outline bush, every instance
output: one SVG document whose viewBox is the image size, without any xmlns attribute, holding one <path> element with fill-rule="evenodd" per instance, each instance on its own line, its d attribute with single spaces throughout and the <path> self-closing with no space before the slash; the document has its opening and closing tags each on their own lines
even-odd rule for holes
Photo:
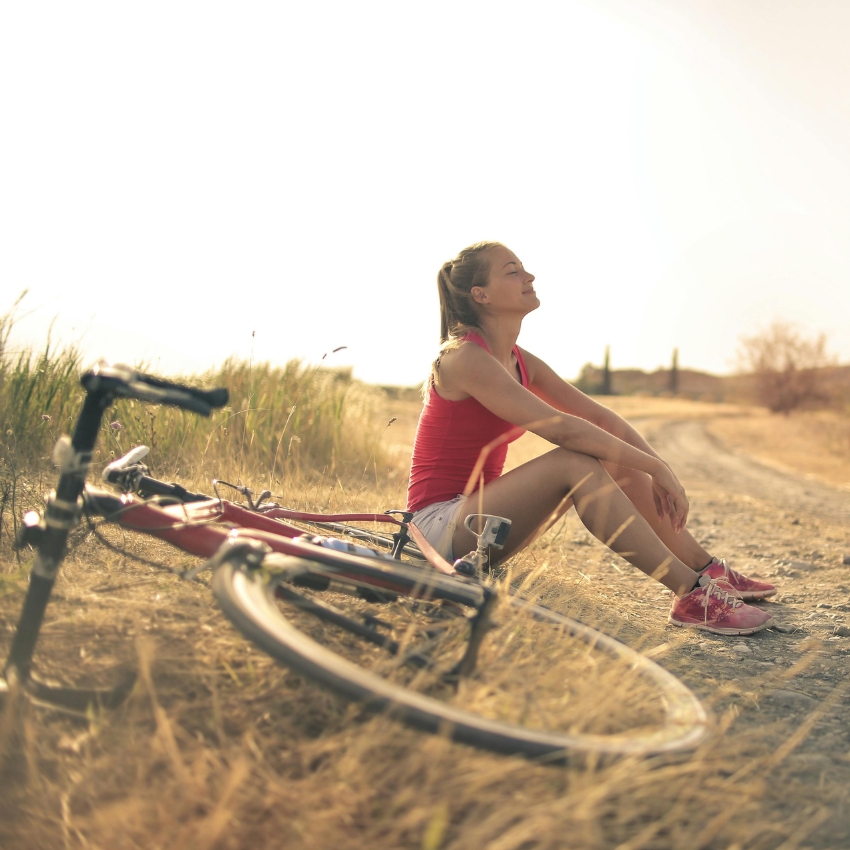
<svg viewBox="0 0 850 850">
<path fill-rule="evenodd" d="M 772 411 L 786 413 L 798 408 L 825 406 L 831 401 L 825 372 L 834 361 L 827 351 L 825 333 L 813 338 L 806 337 L 795 325 L 784 322 L 775 322 L 766 329 L 754 335 L 741 337 L 738 359 L 743 371 L 751 375 L 757 399 Z"/>
</svg>

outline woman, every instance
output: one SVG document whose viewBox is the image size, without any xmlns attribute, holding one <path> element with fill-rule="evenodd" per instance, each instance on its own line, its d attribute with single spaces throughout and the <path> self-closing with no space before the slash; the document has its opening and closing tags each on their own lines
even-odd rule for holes
<svg viewBox="0 0 850 850">
<path fill-rule="evenodd" d="M 588 530 L 619 555 L 670 589 L 675 596 L 668 622 L 721 634 L 751 634 L 773 623 L 771 615 L 744 602 L 773 596 L 775 587 L 742 576 L 711 556 L 686 530 L 689 506 L 685 491 L 670 468 L 629 423 L 559 378 L 543 361 L 516 345 L 523 318 L 540 305 L 531 275 L 512 251 L 500 243 L 484 242 L 468 247 L 440 269 L 438 280 L 441 314 L 441 350 L 430 375 L 414 444 L 407 507 L 430 543 L 449 561 L 475 548 L 475 539 L 462 523 L 469 514 L 486 513 L 510 518 L 512 525 L 502 559 L 518 551 L 573 505 Z M 507 446 L 527 428 L 555 445 L 553 450 L 502 475 Z M 474 471 L 479 485 L 469 499 L 462 495 Z M 484 446 L 491 445 L 480 473 L 474 469 Z"/>
</svg>

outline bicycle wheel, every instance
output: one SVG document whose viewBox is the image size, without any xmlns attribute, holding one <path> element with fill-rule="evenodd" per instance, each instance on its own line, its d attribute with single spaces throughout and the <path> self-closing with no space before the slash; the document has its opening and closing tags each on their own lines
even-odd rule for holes
<svg viewBox="0 0 850 850">
<path fill-rule="evenodd" d="M 606 635 L 544 607 L 515 596 L 500 596 L 473 582 L 406 565 L 323 549 L 304 543 L 304 557 L 273 555 L 246 557 L 245 547 L 220 552 L 214 559 L 213 591 L 224 613 L 245 636 L 278 661 L 333 691 L 426 731 L 445 734 L 458 741 L 498 753 L 557 760 L 571 752 L 642 755 L 669 753 L 695 747 L 707 733 L 707 717 L 697 698 L 680 681 L 651 660 Z M 626 725 L 613 721 L 609 699 L 632 712 Z M 576 682 L 591 673 L 590 694 Z M 389 601 L 376 616 L 374 602 Z M 588 697 L 602 710 L 588 711 Z"/>
</svg>

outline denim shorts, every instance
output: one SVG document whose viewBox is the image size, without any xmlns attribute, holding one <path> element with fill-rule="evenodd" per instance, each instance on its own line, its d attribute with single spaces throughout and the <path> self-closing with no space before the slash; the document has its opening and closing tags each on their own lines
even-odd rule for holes
<svg viewBox="0 0 850 850">
<path fill-rule="evenodd" d="M 453 499 L 442 502 L 434 503 L 414 513 L 412 520 L 428 541 L 440 555 L 448 561 L 453 563 L 453 538 L 459 517 L 467 497 L 459 495 Z"/>
</svg>

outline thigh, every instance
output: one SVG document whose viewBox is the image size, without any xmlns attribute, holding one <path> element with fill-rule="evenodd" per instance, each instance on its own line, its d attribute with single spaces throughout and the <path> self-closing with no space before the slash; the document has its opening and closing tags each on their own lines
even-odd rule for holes
<svg viewBox="0 0 850 850">
<path fill-rule="evenodd" d="M 572 489 L 578 485 L 583 488 L 600 487 L 613 483 L 597 459 L 561 448 L 555 449 L 512 470 L 470 495 L 459 515 L 453 539 L 453 552 L 457 558 L 476 547 L 475 537 L 464 527 L 464 521 L 470 514 L 485 513 L 509 518 L 512 523 L 507 543 L 499 556 L 500 560 L 506 558 L 523 547 L 532 535 L 550 525 L 568 510 L 572 503 L 570 498 Z"/>
</svg>

